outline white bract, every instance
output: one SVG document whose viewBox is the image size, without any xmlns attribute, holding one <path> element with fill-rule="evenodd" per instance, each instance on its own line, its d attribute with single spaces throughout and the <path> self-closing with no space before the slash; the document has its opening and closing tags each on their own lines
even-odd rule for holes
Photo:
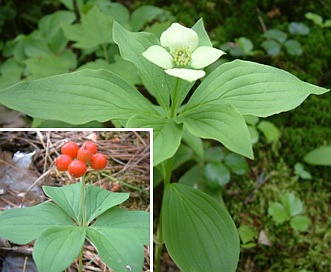
<svg viewBox="0 0 331 272">
<path fill-rule="evenodd" d="M 183 26 L 177 23 L 173 23 L 167 30 L 163 32 L 160 38 L 160 45 L 154 45 L 150 47 L 144 52 L 142 53 L 145 58 L 164 69 L 166 73 L 172 76 L 178 77 L 191 82 L 203 77 L 206 73 L 201 69 L 214 62 L 225 53 L 218 49 L 208 46 L 199 46 L 199 38 L 197 33 L 192 29 Z"/>
</svg>

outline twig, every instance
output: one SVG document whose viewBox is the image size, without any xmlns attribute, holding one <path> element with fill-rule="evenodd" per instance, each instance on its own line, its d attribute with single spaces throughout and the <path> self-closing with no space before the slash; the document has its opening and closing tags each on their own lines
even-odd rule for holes
<svg viewBox="0 0 331 272">
<path fill-rule="evenodd" d="M 26 195 L 30 192 L 35 185 L 43 178 L 49 174 L 53 169 L 55 167 L 50 168 L 47 172 L 46 172 L 41 175 L 29 188 L 24 194 L 24 196 L 21 202 L 21 207 L 22 207 L 25 200 Z"/>
</svg>

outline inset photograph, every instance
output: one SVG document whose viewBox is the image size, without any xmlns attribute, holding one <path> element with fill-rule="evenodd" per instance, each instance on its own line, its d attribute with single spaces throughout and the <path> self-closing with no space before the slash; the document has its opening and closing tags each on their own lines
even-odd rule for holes
<svg viewBox="0 0 331 272">
<path fill-rule="evenodd" d="M 0 131 L 0 270 L 6 272 L 30 271 L 60 271 L 100 271 L 115 272 L 150 271 L 150 224 L 151 150 L 151 131 L 146 129 L 142 131 L 116 130 L 88 131 L 78 130 L 52 131 L 32 130 L 12 130 Z"/>
</svg>

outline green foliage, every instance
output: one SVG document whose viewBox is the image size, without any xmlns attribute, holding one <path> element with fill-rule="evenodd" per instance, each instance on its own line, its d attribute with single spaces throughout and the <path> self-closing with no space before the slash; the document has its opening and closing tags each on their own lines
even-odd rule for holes
<svg viewBox="0 0 331 272">
<path fill-rule="evenodd" d="M 264 37 L 268 40 L 262 41 L 261 46 L 267 51 L 268 55 L 273 56 L 279 55 L 283 46 L 286 49 L 287 53 L 294 56 L 298 56 L 302 55 L 303 50 L 300 43 L 296 40 L 292 39 L 287 39 L 287 34 L 284 32 L 280 30 L 276 29 L 269 29 L 264 33 Z M 296 30 L 293 29 L 293 24 L 291 29 L 295 34 L 297 34 Z M 300 32 L 298 33 L 302 33 L 304 32 Z"/>
<path fill-rule="evenodd" d="M 1 236 L 16 243 L 24 244 L 36 239 L 33 256 L 39 271 L 62 271 L 74 261 L 83 246 L 86 236 L 94 243 L 105 263 L 117 271 L 125 271 L 127 265 L 133 271 L 141 271 L 144 256 L 143 245 L 149 243 L 149 213 L 137 211 L 124 211 L 115 206 L 126 200 L 130 196 L 125 193 L 113 193 L 91 185 L 87 186 L 85 198 L 87 225 L 83 226 L 82 205 L 82 184 L 78 183 L 63 187 L 55 187 L 43 186 L 45 194 L 53 199 L 57 205 L 47 202 L 28 208 L 19 208 L 8 210 L 0 214 L 0 230 Z"/>
<path fill-rule="evenodd" d="M 304 268 L 310 271 L 321 271 L 330 269 L 330 255 L 329 240 L 331 222 L 327 216 L 329 208 L 330 191 L 326 187 L 328 180 L 313 175 L 312 182 L 303 181 L 294 176 L 293 167 L 282 162 L 269 161 L 264 164 L 265 151 L 257 154 L 256 164 L 252 167 L 255 174 L 238 178 L 234 177 L 232 181 L 225 188 L 223 196 L 229 211 L 237 225 L 243 225 L 254 231 L 255 235 L 245 244 L 256 243 L 254 247 L 245 248 L 242 238 L 242 248 L 240 261 L 237 270 L 241 272 L 254 271 L 293 271 Z M 292 226 L 289 221 L 279 224 L 275 223 L 268 214 L 268 209 L 271 204 L 270 200 L 275 200 L 284 207 L 280 199 L 287 192 L 295 192 L 296 197 L 304 204 L 304 213 L 292 217 Z M 307 217 L 310 222 L 308 231 L 302 231 L 299 226 L 306 226 Z M 304 220 L 296 225 L 296 221 Z M 270 241 L 265 245 L 265 239 Z M 266 238 L 261 239 L 263 233 Z M 306 219 L 301 218 L 303 215 Z"/>
<path fill-rule="evenodd" d="M 235 271 L 239 256 L 239 241 L 236 228 L 231 218 L 225 209 L 220 203 L 204 193 L 184 185 L 175 183 L 167 185 L 164 196 L 164 201 L 162 207 L 162 226 L 164 234 L 164 240 L 170 255 L 176 262 L 182 271 Z M 201 247 L 201 241 L 203 241 L 203 247 Z"/>
<path fill-rule="evenodd" d="M 239 235 L 242 242 L 241 247 L 244 248 L 248 249 L 253 247 L 257 245 L 253 242 L 254 237 L 255 239 L 256 234 L 255 230 L 250 227 L 249 227 L 246 225 L 241 225 L 238 229 Z"/>
<path fill-rule="evenodd" d="M 312 178 L 311 174 L 307 171 L 305 170 L 303 165 L 300 163 L 296 163 L 294 167 L 295 173 L 297 175 L 301 178 L 307 180 L 311 180 Z"/>
<path fill-rule="evenodd" d="M 314 24 L 322 28 L 324 28 L 331 27 L 331 19 L 328 19 L 323 22 L 323 18 L 318 14 L 310 12 L 309 12 L 305 14 L 305 17 L 310 20 L 313 21 Z"/>
<path fill-rule="evenodd" d="M 83 49 L 87 49 L 104 44 L 112 43 L 112 25 L 113 21 L 111 17 L 106 15 L 102 14 L 100 10 L 95 6 L 85 15 L 84 13 L 81 18 L 81 23 L 74 25 L 62 24 L 62 28 L 66 37 L 70 40 L 75 41 L 74 47 Z"/>
<path fill-rule="evenodd" d="M 88 69 L 68 74 L 58 75 L 47 78 L 34 81 L 21 83 L 8 88 L 1 91 L 1 102 L 12 108 L 25 112 L 31 116 L 44 119 L 57 120 L 74 124 L 80 124 L 95 120 L 100 121 L 106 121 L 110 119 L 119 120 L 126 119 L 139 112 L 144 113 L 155 114 L 156 112 L 152 107 L 150 102 L 145 99 L 136 89 L 115 74 L 104 70 L 89 70 Z M 17 100 L 17 95 L 21 96 L 21 100 Z M 81 110 L 84 105 L 84 111 Z"/>
<path fill-rule="evenodd" d="M 224 44 L 223 44 L 219 47 L 224 51 L 231 53 L 229 54 L 235 57 L 243 57 L 252 56 L 258 53 L 258 52 L 253 50 L 254 48 L 254 46 L 251 40 L 245 37 L 239 37 L 241 38 L 236 38 L 232 44 L 232 42 L 228 42 Z"/>
<path fill-rule="evenodd" d="M 198 188 L 203 191 L 217 198 L 220 198 L 224 186 L 229 183 L 232 175 L 243 175 L 247 173 L 249 169 L 246 159 L 236 153 L 228 152 L 223 148 L 216 146 L 210 147 L 205 149 L 203 159 L 196 157 L 191 149 L 184 145 L 182 145 L 178 150 L 174 158 L 173 170 L 177 169 L 185 163 L 195 160 L 195 164 L 188 169 L 179 179 L 179 183 L 188 185 L 194 188 Z"/>
<path fill-rule="evenodd" d="M 306 154 L 303 159 L 304 159 L 304 161 L 310 164 L 314 165 L 331 166 L 331 146 L 325 146 L 313 150 Z"/>
</svg>

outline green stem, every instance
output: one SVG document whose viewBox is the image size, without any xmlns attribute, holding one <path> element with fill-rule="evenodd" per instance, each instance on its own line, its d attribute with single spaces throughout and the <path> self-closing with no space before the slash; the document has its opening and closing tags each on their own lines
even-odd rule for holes
<svg viewBox="0 0 331 272">
<path fill-rule="evenodd" d="M 82 272 L 83 264 L 82 262 L 84 249 L 84 245 L 83 245 L 80 252 L 79 256 L 78 271 L 78 272 Z"/>
<path fill-rule="evenodd" d="M 174 118 L 176 116 L 179 105 L 178 104 L 178 96 L 180 83 L 180 79 L 178 78 L 176 78 L 176 81 L 172 97 L 171 110 L 170 114 L 170 118 Z"/>
<path fill-rule="evenodd" d="M 81 179 L 82 189 L 81 195 L 82 211 L 82 220 L 81 224 L 83 227 L 87 227 L 86 218 L 85 198 L 85 177 L 84 175 Z M 79 259 L 78 272 L 82 272 L 83 264 L 82 262 L 84 249 L 84 244 L 83 244 L 79 255 Z"/>
<path fill-rule="evenodd" d="M 105 44 L 102 44 L 103 53 L 106 61 L 109 63 L 109 59 L 107 47 L 107 44 L 103 43 Z"/>
<path fill-rule="evenodd" d="M 159 272 L 160 268 L 161 257 L 163 245 L 164 243 L 163 239 L 162 224 L 162 213 L 161 211 L 160 213 L 157 231 L 155 246 L 155 261 L 154 270 L 155 272 Z M 165 187 L 170 184 L 171 180 L 172 173 L 173 167 L 173 163 L 174 157 L 172 157 L 162 163 L 162 172 L 164 180 L 164 187 Z M 165 188 L 164 188 L 163 193 L 164 195 L 165 189 Z M 161 206 L 161 210 L 162 212 L 162 207 Z"/>
<path fill-rule="evenodd" d="M 172 157 L 163 162 L 163 173 L 164 183 L 165 185 L 170 184 L 171 180 L 172 170 L 174 157 Z"/>
<path fill-rule="evenodd" d="M 85 182 L 84 175 L 81 180 L 82 186 L 81 200 L 82 204 L 82 225 L 83 227 L 87 227 L 86 219 L 86 215 L 85 200 Z"/>
<path fill-rule="evenodd" d="M 157 231 L 155 246 L 155 257 L 154 272 L 159 272 L 160 267 L 162 250 L 163 246 L 163 236 L 162 232 L 161 215 L 160 218 Z"/>
</svg>

